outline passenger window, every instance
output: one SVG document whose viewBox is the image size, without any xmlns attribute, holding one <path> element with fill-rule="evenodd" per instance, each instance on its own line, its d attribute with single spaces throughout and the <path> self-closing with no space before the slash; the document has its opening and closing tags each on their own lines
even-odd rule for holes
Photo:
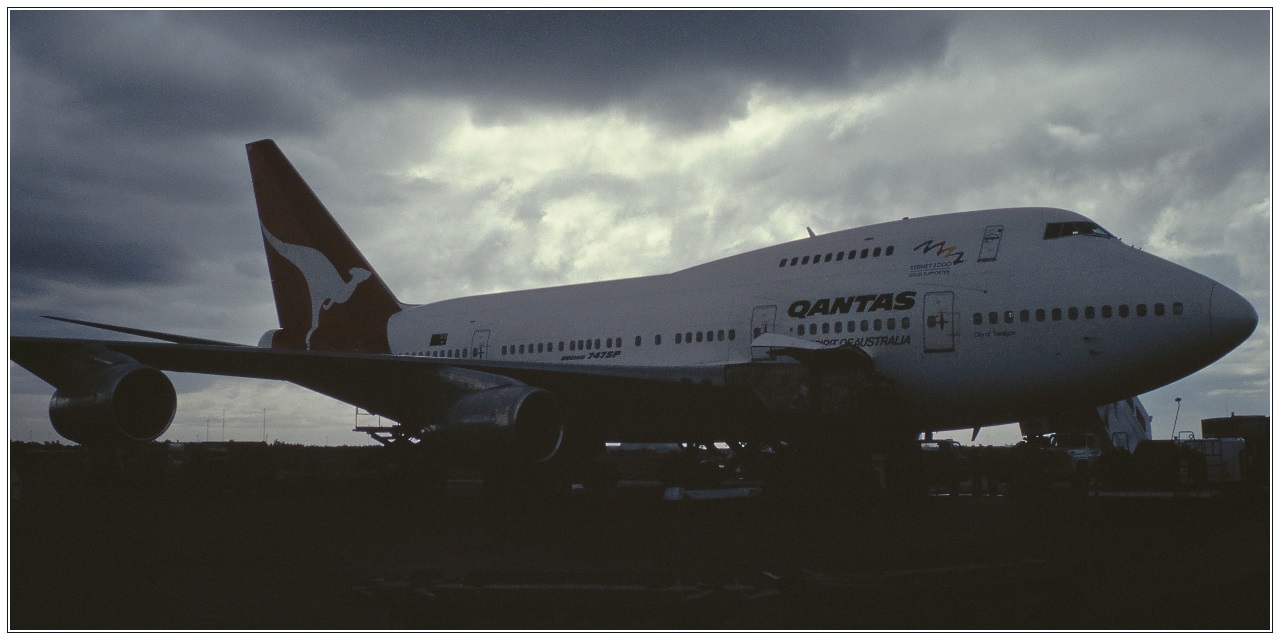
<svg viewBox="0 0 1280 640">
<path fill-rule="evenodd" d="M 1019 311 L 1019 321 L 1025 323 L 1030 321 L 1030 314 L 1029 310 L 1024 309 Z"/>
<path fill-rule="evenodd" d="M 797 326 L 797 334 L 801 336 L 805 335 L 805 325 L 801 324 Z"/>
<path fill-rule="evenodd" d="M 976 311 L 973 315 L 973 324 L 976 326 L 982 324 L 983 315 Z M 929 326 L 933 326 L 932 324 Z"/>
<path fill-rule="evenodd" d="M 654 338 L 654 342 L 655 346 L 657 346 L 661 345 L 661 341 L 662 337 L 660 334 L 655 334 Z"/>
<path fill-rule="evenodd" d="M 1014 316 L 1013 311 L 1008 310 L 1004 312 L 1004 321 L 1006 324 L 1010 324 L 1014 322 Z"/>
<path fill-rule="evenodd" d="M 790 266 L 796 266 L 798 261 L 798 257 L 792 257 L 789 262 Z"/>
<path fill-rule="evenodd" d="M 935 328 L 937 324 L 937 317 L 931 315 L 926 318 L 926 326 L 929 328 Z M 975 314 L 976 321 L 980 321 L 981 317 L 980 314 Z"/>
<path fill-rule="evenodd" d="M 779 267 L 785 267 L 787 264 L 787 260 L 788 259 L 784 258 L 780 261 Z"/>
<path fill-rule="evenodd" d="M 869 324 L 868 320 L 863 319 L 860 323 L 860 328 L 863 333 L 869 331 Z"/>
<path fill-rule="evenodd" d="M 1051 311 L 1051 316 L 1052 320 L 1056 321 L 1060 321 L 1062 318 L 1062 310 L 1059 308 L 1053 308 Z"/>
<path fill-rule="evenodd" d="M 823 262 L 829 262 L 833 259 L 833 254 L 829 253 L 827 253 L 824 258 Z"/>
<path fill-rule="evenodd" d="M 1184 310 L 1182 302 L 1176 302 L 1172 304 L 1172 311 L 1173 315 L 1178 316 L 1182 315 Z"/>
<path fill-rule="evenodd" d="M 850 320 L 847 324 L 847 333 L 854 333 L 856 330 L 856 321 Z"/>
<path fill-rule="evenodd" d="M 684 334 L 685 338 L 684 338 L 686 343 L 692 343 L 693 341 L 693 336 L 692 332 L 687 332 Z"/>
<path fill-rule="evenodd" d="M 886 328 L 891 331 L 896 330 L 896 318 L 889 318 L 886 322 Z"/>
<path fill-rule="evenodd" d="M 879 257 L 881 254 L 881 249 L 880 247 L 876 247 L 873 251 L 872 256 L 875 257 Z"/>
<path fill-rule="evenodd" d="M 600 339 L 595 339 L 595 349 L 597 349 L 597 350 L 601 348 L 601 343 Z"/>
<path fill-rule="evenodd" d="M 991 311 L 988 315 L 988 324 L 999 324 L 999 316 L 998 312 Z"/>
<path fill-rule="evenodd" d="M 634 344 L 636 347 L 640 347 L 642 342 L 641 336 L 636 335 L 634 340 Z"/>
<path fill-rule="evenodd" d="M 699 331 L 695 334 L 696 338 L 696 342 L 700 343 L 703 342 L 703 332 Z"/>
<path fill-rule="evenodd" d="M 675 343 L 677 344 L 681 344 L 683 340 L 682 334 L 676 332 L 675 337 Z"/>
<path fill-rule="evenodd" d="M 1119 312 L 1119 317 L 1123 318 L 1127 318 L 1129 315 L 1129 305 L 1120 305 L 1118 310 Z"/>
<path fill-rule="evenodd" d="M 865 259 L 868 255 L 869 249 L 865 248 L 861 250 L 860 257 L 861 258 Z"/>
<path fill-rule="evenodd" d="M 818 331 L 817 330 L 817 324 L 812 322 L 809 326 L 809 330 L 811 335 L 817 335 Z"/>
<path fill-rule="evenodd" d="M 822 328 L 822 332 L 824 335 L 830 333 L 830 324 L 826 322 L 825 322 L 821 324 Z"/>
<path fill-rule="evenodd" d="M 848 254 L 848 259 L 852 260 L 857 258 L 857 251 L 856 249 L 854 250 L 850 250 Z"/>
<path fill-rule="evenodd" d="M 1078 308 L 1074 307 L 1070 307 L 1068 310 L 1068 318 L 1071 320 L 1077 320 L 1079 316 Z"/>
<path fill-rule="evenodd" d="M 909 317 L 903 317 L 901 322 L 901 326 L 904 330 L 910 328 L 910 321 Z"/>
<path fill-rule="evenodd" d="M 833 330 L 835 334 L 841 334 L 843 330 L 843 322 L 836 322 L 833 326 Z"/>
<path fill-rule="evenodd" d="M 802 258 L 801 263 L 803 265 L 807 265 L 809 262 L 810 257 L 806 255 Z"/>
<path fill-rule="evenodd" d="M 892 256 L 894 251 L 894 247 L 895 246 L 891 245 L 885 249 L 885 256 Z"/>
<path fill-rule="evenodd" d="M 519 347 L 519 352 L 520 354 L 524 354 L 525 352 L 525 345 L 521 344 Z"/>
<path fill-rule="evenodd" d="M 1084 310 L 1085 318 L 1091 320 L 1095 318 L 1095 308 L 1091 306 L 1086 306 Z"/>
<path fill-rule="evenodd" d="M 1042 322 L 1046 320 L 1046 313 L 1044 309 L 1037 309 L 1035 313 L 1036 321 L 1038 322 Z"/>
<path fill-rule="evenodd" d="M 1109 305 L 1103 305 L 1101 309 L 1101 317 L 1105 319 L 1111 318 L 1113 314 L 1112 307 Z"/>
<path fill-rule="evenodd" d="M 565 350 L 565 345 L 564 341 L 560 341 L 558 344 L 558 351 L 560 352 L 564 352 Z"/>
<path fill-rule="evenodd" d="M 718 330 L 717 333 L 717 341 L 724 341 L 725 339 L 725 331 L 723 330 Z"/>
<path fill-rule="evenodd" d="M 612 349 L 613 347 L 613 340 L 612 338 L 608 338 L 607 340 L 606 338 L 606 348 Z"/>
<path fill-rule="evenodd" d="M 504 344 L 501 349 L 501 354 L 505 356 L 506 354 L 507 356 L 507 348 Z"/>
<path fill-rule="evenodd" d="M 845 253 L 844 251 L 841 251 L 837 253 L 836 258 L 837 261 L 841 261 L 844 259 Z"/>
<path fill-rule="evenodd" d="M 731 328 L 728 332 L 728 340 L 731 341 L 735 340 L 736 334 L 736 330 L 732 329 Z"/>
<path fill-rule="evenodd" d="M 880 331 L 882 328 L 882 323 L 881 319 L 875 319 L 874 322 L 873 326 L 875 331 Z"/>
<path fill-rule="evenodd" d="M 1156 316 L 1165 316 L 1165 305 L 1162 303 L 1156 303 L 1154 306 L 1154 312 Z"/>
<path fill-rule="evenodd" d="M 1136 312 L 1137 316 L 1141 317 L 1145 317 L 1147 314 L 1147 306 L 1144 304 L 1137 304 L 1136 307 Z"/>
</svg>

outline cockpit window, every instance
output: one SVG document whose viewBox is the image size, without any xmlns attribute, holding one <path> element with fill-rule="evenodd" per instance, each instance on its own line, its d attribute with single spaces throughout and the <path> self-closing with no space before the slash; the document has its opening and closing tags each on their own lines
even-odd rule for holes
<svg viewBox="0 0 1280 640">
<path fill-rule="evenodd" d="M 1049 239 L 1074 236 L 1087 236 L 1107 238 L 1114 238 L 1111 234 L 1097 224 L 1086 221 L 1072 221 L 1070 222 L 1059 222 L 1047 224 L 1044 235 L 1044 239 Z"/>
</svg>

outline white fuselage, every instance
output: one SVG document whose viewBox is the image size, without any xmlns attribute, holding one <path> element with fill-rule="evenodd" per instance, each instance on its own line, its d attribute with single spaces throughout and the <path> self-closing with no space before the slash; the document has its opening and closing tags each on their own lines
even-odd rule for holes
<svg viewBox="0 0 1280 640">
<path fill-rule="evenodd" d="M 408 308 L 392 317 L 387 329 L 391 351 L 397 354 L 524 363 L 548 362 L 673 369 L 748 362 L 765 354 L 750 345 L 764 332 L 830 346 L 852 343 L 871 356 L 877 373 L 891 380 L 904 401 L 904 414 L 921 430 L 959 428 L 1006 422 L 1056 409 L 1098 405 L 1137 395 L 1181 378 L 1219 358 L 1246 337 L 1257 319 L 1251 307 L 1233 291 L 1199 274 L 1123 244 L 1079 214 L 1056 209 L 1004 209 L 906 219 L 812 237 L 725 258 L 666 275 L 467 297 Z"/>
</svg>

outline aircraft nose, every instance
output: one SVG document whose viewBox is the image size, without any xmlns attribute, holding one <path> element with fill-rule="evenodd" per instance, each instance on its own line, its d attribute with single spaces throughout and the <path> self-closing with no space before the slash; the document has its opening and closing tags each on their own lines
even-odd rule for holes
<svg viewBox="0 0 1280 640">
<path fill-rule="evenodd" d="M 1249 337 L 1257 326 L 1258 320 L 1257 312 L 1247 300 L 1234 291 L 1220 284 L 1216 284 L 1211 292 L 1210 311 L 1210 328 L 1213 341 L 1222 348 L 1224 353 L 1236 347 Z"/>
</svg>

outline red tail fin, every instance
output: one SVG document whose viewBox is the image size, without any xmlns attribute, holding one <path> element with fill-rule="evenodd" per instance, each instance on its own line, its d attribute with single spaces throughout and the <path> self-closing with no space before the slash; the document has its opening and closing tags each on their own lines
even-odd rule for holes
<svg viewBox="0 0 1280 640">
<path fill-rule="evenodd" d="M 387 322 L 402 306 L 272 140 L 263 140 L 246 145 L 251 175 L 281 330 L 274 333 L 269 346 L 283 348 L 388 353 Z"/>
</svg>

